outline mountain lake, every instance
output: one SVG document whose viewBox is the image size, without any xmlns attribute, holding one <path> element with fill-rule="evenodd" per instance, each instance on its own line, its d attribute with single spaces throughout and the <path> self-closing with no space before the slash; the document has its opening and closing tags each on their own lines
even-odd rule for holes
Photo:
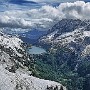
<svg viewBox="0 0 90 90">
<path fill-rule="evenodd" d="M 31 54 L 41 54 L 46 53 L 46 50 L 40 47 L 32 46 L 30 47 L 32 48 L 28 48 L 28 53 Z"/>
</svg>

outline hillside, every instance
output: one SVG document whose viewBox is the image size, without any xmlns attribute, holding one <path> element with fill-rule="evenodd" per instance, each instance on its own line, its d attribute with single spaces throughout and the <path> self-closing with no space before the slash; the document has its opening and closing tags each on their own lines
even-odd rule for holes
<svg viewBox="0 0 90 90">
<path fill-rule="evenodd" d="M 64 84 L 68 87 L 68 90 L 89 90 L 90 88 L 90 21 L 88 20 L 80 21 L 82 20 L 76 19 L 63 19 L 60 21 L 55 25 L 48 31 L 47 35 L 43 36 L 39 41 L 40 41 L 41 45 L 45 46 L 47 48 L 48 44 L 50 46 L 48 53 L 42 56 L 36 57 L 39 59 L 36 59 L 37 65 L 37 70 L 39 73 L 40 77 L 46 78 L 52 80 L 54 80 L 60 82 Z M 42 68 L 42 69 L 39 68 L 43 67 Z M 50 76 L 49 78 L 47 77 Z M 51 73 L 48 73 L 49 72 Z"/>
</svg>

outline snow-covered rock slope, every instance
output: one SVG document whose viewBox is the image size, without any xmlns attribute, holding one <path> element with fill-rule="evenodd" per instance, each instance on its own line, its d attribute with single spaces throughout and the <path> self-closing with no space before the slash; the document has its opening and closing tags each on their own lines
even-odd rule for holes
<svg viewBox="0 0 90 90">
<path fill-rule="evenodd" d="M 83 38 L 82 39 L 86 37 L 90 37 L 90 21 L 88 20 L 80 21 L 82 20 L 77 19 L 73 20 L 75 19 L 63 19 L 60 21 L 49 30 L 47 35 L 42 37 L 40 40 L 40 42 L 49 43 L 49 44 L 52 43 L 50 44 L 55 43 L 57 44 L 58 43 L 64 44 L 69 43 L 72 41 L 74 41 L 79 38 Z"/>
<path fill-rule="evenodd" d="M 55 90 L 55 87 L 56 89 L 58 85 L 58 90 L 60 90 L 61 87 L 63 87 L 63 90 L 66 90 L 66 88 L 60 84 L 56 82 L 42 79 L 37 78 L 31 75 L 31 72 L 27 70 L 26 66 L 24 66 L 25 64 L 25 62 L 29 62 L 30 60 L 28 56 L 25 51 L 25 46 L 24 48 L 23 43 L 18 37 L 2 34 L 4 33 L 0 33 L 0 90 Z"/>
<path fill-rule="evenodd" d="M 22 42 L 19 38 L 14 37 L 5 35 L 2 34 L 4 33 L 1 33 L 0 38 L 0 45 L 4 46 L 4 48 L 11 48 L 15 53 L 21 57 L 23 56 L 19 53 L 18 53 L 16 49 L 21 49 L 22 50 L 24 49 L 20 46 Z"/>
<path fill-rule="evenodd" d="M 51 81 L 47 80 L 40 79 L 32 76 L 29 76 L 28 73 L 24 72 L 26 71 L 21 70 L 17 70 L 16 73 L 12 73 L 4 69 L 3 66 L 0 66 L 0 90 L 48 90 L 47 87 L 48 84 L 48 87 L 52 87 L 50 86 L 56 87 L 57 84 L 58 88 L 62 87 L 61 86 L 61 84 Z M 63 88 L 65 90 L 66 90 L 64 86 Z"/>
</svg>

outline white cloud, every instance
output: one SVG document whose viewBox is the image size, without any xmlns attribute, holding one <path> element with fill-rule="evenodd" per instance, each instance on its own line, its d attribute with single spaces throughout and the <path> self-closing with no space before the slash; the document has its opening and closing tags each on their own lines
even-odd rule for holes
<svg viewBox="0 0 90 90">
<path fill-rule="evenodd" d="M 62 3 L 57 7 L 56 8 L 48 5 L 49 6 L 45 5 L 47 6 L 42 6 L 41 8 L 37 9 L 33 9 L 24 11 L 18 10 L 13 10 L 2 12 L 0 12 L 0 27 L 4 27 L 19 28 L 27 28 L 27 29 L 35 27 L 34 28 L 36 27 L 40 28 L 40 27 L 44 28 L 48 28 L 47 29 L 54 23 L 64 18 L 71 19 L 71 18 L 74 19 L 90 19 L 90 3 L 86 3 L 83 1 L 76 1 L 78 2 L 70 3 Z"/>
<path fill-rule="evenodd" d="M 62 3 L 58 8 L 62 11 L 66 18 L 72 18 L 85 19 L 90 19 L 90 2 L 86 3 L 83 1 L 76 1 L 78 2 L 70 3 Z"/>
<path fill-rule="evenodd" d="M 38 9 L 33 9 L 25 11 L 17 10 L 15 10 L 11 11 L 13 10 L 2 12 L 0 14 L 0 27 L 4 27 L 19 28 L 30 28 L 37 27 L 48 28 L 50 25 L 50 23 L 53 23 L 53 19 L 58 19 L 59 18 L 58 13 L 59 13 L 57 9 L 52 7 L 53 6 L 43 6 L 42 8 Z"/>
</svg>

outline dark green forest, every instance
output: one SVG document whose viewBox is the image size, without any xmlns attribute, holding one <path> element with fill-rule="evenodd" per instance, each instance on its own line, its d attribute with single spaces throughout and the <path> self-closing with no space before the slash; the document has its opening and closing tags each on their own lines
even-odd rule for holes
<svg viewBox="0 0 90 90">
<path fill-rule="evenodd" d="M 56 81 L 63 84 L 64 85 L 69 89 L 67 90 L 90 90 L 90 60 L 89 62 L 90 58 L 89 56 L 88 56 L 84 58 L 80 57 L 80 55 L 76 52 L 70 49 L 67 46 L 63 47 L 57 47 L 50 49 L 49 50 L 46 54 L 39 55 L 35 55 L 34 57 L 35 63 L 35 70 L 33 72 L 34 76 L 36 76 L 40 78 L 47 79 L 51 80 Z"/>
</svg>

